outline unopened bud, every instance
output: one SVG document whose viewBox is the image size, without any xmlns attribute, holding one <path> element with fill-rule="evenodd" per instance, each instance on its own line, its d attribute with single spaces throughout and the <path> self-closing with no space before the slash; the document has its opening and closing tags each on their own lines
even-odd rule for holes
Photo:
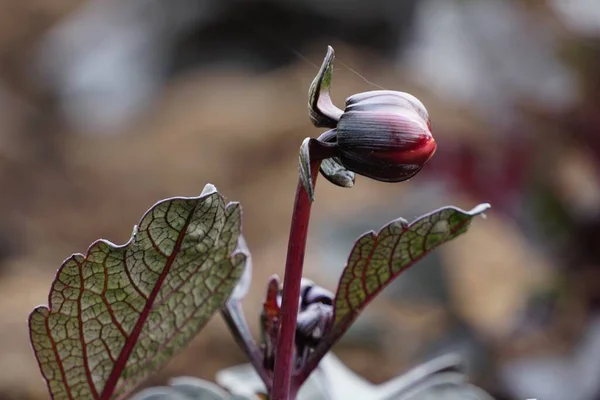
<svg viewBox="0 0 600 400">
<path fill-rule="evenodd" d="M 377 180 L 387 182 L 401 182 L 414 176 L 434 154 L 437 146 L 431 132 L 431 125 L 428 113 L 422 102 L 412 95 L 403 92 L 384 90 L 371 91 L 354 95 L 348 98 L 343 111 L 334 106 L 329 95 L 334 56 L 333 50 L 330 46 L 322 66 L 309 91 L 309 114 L 315 126 L 332 128 L 316 140 L 335 146 L 337 150 L 334 157 L 328 157 L 328 163 L 320 170 L 330 181 L 340 186 L 351 187 L 353 183 L 353 172 Z"/>
<path fill-rule="evenodd" d="M 346 107 L 337 126 L 337 143 L 340 161 L 347 169 L 376 180 L 388 182 L 400 182 L 414 176 L 433 155 L 436 149 L 436 144 L 430 131 L 430 123 L 426 109 L 420 101 L 408 93 L 382 90 L 354 95 L 347 99 Z"/>
</svg>

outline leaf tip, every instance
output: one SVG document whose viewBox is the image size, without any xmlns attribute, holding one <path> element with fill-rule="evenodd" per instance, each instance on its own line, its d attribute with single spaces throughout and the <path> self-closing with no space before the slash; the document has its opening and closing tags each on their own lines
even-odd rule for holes
<svg viewBox="0 0 600 400">
<path fill-rule="evenodd" d="M 27 321 L 31 344 L 33 345 L 33 340 L 32 336 L 34 332 L 34 325 L 41 323 L 41 321 L 47 318 L 50 311 L 48 307 L 44 305 L 39 305 L 32 310 L 28 316 Z"/>
<path fill-rule="evenodd" d="M 483 214 L 483 213 L 491 208 L 491 204 L 487 203 L 483 203 L 476 206 L 467 213 L 473 216 L 474 216 L 482 214 L 482 215 L 485 219 L 485 214 Z"/>
<path fill-rule="evenodd" d="M 239 202 L 235 201 L 232 201 L 228 203 L 227 202 L 226 209 L 230 209 L 234 211 L 234 212 L 238 210 L 238 209 L 241 210 L 241 206 Z"/>
<path fill-rule="evenodd" d="M 334 50 L 332 46 L 328 44 L 327 49 L 326 57 L 330 57 L 334 55 Z"/>
<path fill-rule="evenodd" d="M 280 284 L 280 278 L 278 274 L 272 274 L 268 281 L 268 286 L 271 286 L 279 288 Z"/>
<path fill-rule="evenodd" d="M 49 311 L 49 310 L 48 306 L 44 305 L 39 305 L 33 309 L 29 315 L 29 320 L 35 314 L 39 314 L 43 316 L 45 316 Z"/>
<path fill-rule="evenodd" d="M 400 217 L 390 223 L 392 224 L 396 224 L 402 229 L 407 229 L 410 225 L 410 223 L 405 219 L 401 217 Z"/>
<path fill-rule="evenodd" d="M 200 195 L 202 197 L 207 196 L 211 194 L 216 193 L 217 191 L 216 187 L 212 184 L 208 183 L 209 184 L 206 184 L 202 191 Z"/>
</svg>

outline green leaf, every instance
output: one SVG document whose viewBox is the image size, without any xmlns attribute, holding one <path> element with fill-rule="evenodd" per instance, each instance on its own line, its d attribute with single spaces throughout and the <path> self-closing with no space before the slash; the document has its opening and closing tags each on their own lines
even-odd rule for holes
<svg viewBox="0 0 600 400">
<path fill-rule="evenodd" d="M 168 199 L 155 204 L 142 218 L 128 243 L 120 247 L 104 239 L 90 245 L 86 255 L 75 254 L 66 260 L 59 269 L 49 295 L 49 307 L 39 306 L 29 316 L 30 337 L 42 373 L 53 399 L 123 399 L 148 374 L 159 369 L 177 352 L 183 348 L 224 304 L 241 276 L 247 255 L 237 247 L 241 229 L 241 209 L 238 203 L 225 204 L 224 199 L 211 184 L 207 186 L 199 197 Z"/>
<path fill-rule="evenodd" d="M 467 212 L 454 207 L 446 207 L 423 216 L 409 224 L 403 219 L 392 221 L 377 233 L 373 232 L 366 233 L 358 239 L 353 248 L 341 277 L 334 302 L 334 313 L 333 324 L 328 333 L 328 342 L 333 343 L 345 332 L 363 309 L 390 283 L 402 272 L 436 248 L 467 231 L 472 219 L 489 208 L 489 204 L 482 204 Z"/>
</svg>

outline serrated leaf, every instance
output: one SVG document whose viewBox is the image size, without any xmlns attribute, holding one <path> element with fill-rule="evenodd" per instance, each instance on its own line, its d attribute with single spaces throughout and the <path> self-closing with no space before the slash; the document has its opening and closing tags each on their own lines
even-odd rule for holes
<svg viewBox="0 0 600 400">
<path fill-rule="evenodd" d="M 440 245 L 466 232 L 472 219 L 489 208 L 489 204 L 482 204 L 469 211 L 464 211 L 454 207 L 446 207 L 423 216 L 409 224 L 403 219 L 396 220 L 383 227 L 378 233 L 372 232 L 366 233 L 358 239 L 353 248 L 341 277 L 334 302 L 334 317 L 332 326 L 328 333 L 328 342 L 332 343 L 344 333 L 368 303 L 375 297 L 402 272 Z"/>
<path fill-rule="evenodd" d="M 230 203 L 226 206 L 223 198 L 212 185 L 207 185 L 201 196 L 196 197 L 167 199 L 156 204 L 145 213 L 128 243 L 118 246 L 105 240 L 98 240 L 90 246 L 86 255 L 75 254 L 66 260 L 59 269 L 49 295 L 49 307 L 39 306 L 29 316 L 30 338 L 40 367 L 53 399 L 122 399 L 145 377 L 162 366 L 191 340 L 228 298 L 242 273 L 247 254 L 237 248 L 241 227 L 241 211 L 238 203 Z"/>
</svg>

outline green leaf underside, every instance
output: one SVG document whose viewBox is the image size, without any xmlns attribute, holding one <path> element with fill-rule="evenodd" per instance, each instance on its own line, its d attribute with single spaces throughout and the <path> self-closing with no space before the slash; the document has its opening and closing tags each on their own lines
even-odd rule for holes
<svg viewBox="0 0 600 400">
<path fill-rule="evenodd" d="M 332 340 L 338 338 L 352 323 L 365 306 L 402 272 L 440 245 L 453 239 L 467 231 L 472 219 L 489 208 L 489 204 L 482 204 L 467 212 L 454 207 L 446 207 L 423 216 L 409 224 L 402 220 L 396 220 L 383 227 L 378 233 L 368 232 L 358 239 L 351 252 L 346 266 L 341 276 L 334 302 L 334 320 L 330 333 Z"/>
<path fill-rule="evenodd" d="M 214 190 L 198 197 L 167 199 L 156 204 L 142 217 L 137 230 L 127 244 L 120 247 L 102 239 L 91 245 L 86 256 L 75 254 L 66 260 L 58 271 L 49 296 L 49 307 L 39 306 L 29 316 L 30 337 L 40 368 L 54 399 L 123 399 L 144 377 L 163 366 L 174 354 L 188 343 L 226 301 L 243 271 L 246 255 L 237 249 L 241 226 L 241 211 L 238 203 L 225 204 L 223 197 Z"/>
</svg>

